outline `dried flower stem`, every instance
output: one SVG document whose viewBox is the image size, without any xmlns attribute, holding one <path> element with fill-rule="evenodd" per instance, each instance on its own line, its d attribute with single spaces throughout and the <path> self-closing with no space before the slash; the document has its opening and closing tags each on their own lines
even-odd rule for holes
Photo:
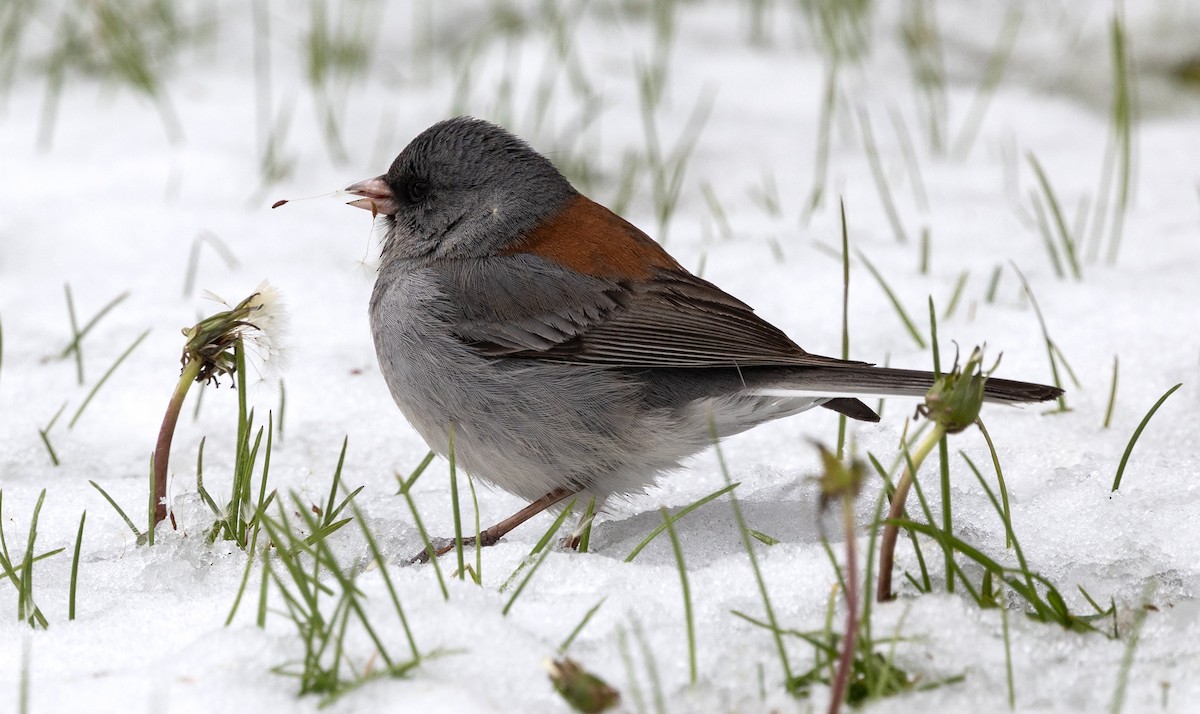
<svg viewBox="0 0 1200 714">
<path fill-rule="evenodd" d="M 845 566 L 846 598 L 846 619 L 842 647 L 839 658 L 836 676 L 832 686 L 832 696 L 828 710 L 830 714 L 835 714 L 839 711 L 847 691 L 852 671 L 859 623 L 859 588 L 856 557 L 856 544 L 854 506 L 854 500 L 852 494 L 844 494 L 841 498 L 843 521 L 845 533 L 846 562 Z"/>
<path fill-rule="evenodd" d="M 876 596 L 878 602 L 890 601 L 894 596 L 892 592 L 892 574 L 895 549 L 899 533 L 899 528 L 895 521 L 902 518 L 907 495 L 917 472 L 925 459 L 946 433 L 945 427 L 939 422 L 934 422 L 933 427 L 912 456 L 891 498 L 888 518 L 882 533 Z"/>
<path fill-rule="evenodd" d="M 201 368 L 201 359 L 192 359 L 185 364 L 164 416 L 156 444 L 153 460 L 155 491 L 155 502 L 154 521 L 156 525 L 167 518 L 166 491 L 169 459 L 171 445 L 175 428 L 185 398 L 191 386 L 196 380 Z"/>
</svg>

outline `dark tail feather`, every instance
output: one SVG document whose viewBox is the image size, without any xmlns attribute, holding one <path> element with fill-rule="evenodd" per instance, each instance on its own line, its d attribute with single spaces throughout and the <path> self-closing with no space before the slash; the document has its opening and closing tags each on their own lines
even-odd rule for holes
<svg viewBox="0 0 1200 714">
<path fill-rule="evenodd" d="M 1064 390 L 1056 386 L 1002 379 L 989 378 L 985 385 L 985 400 L 998 402 L 1013 403 L 1043 402 L 1056 399 L 1064 394 Z"/>
<path fill-rule="evenodd" d="M 823 407 L 839 413 L 856 420 L 871 422 L 880 422 L 880 416 L 860 400 L 853 398 L 833 398 L 821 405 Z"/>
</svg>

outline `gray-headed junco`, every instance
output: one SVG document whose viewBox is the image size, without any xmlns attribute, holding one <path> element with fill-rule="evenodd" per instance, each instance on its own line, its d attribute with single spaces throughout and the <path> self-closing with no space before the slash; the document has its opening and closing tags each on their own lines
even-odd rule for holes
<svg viewBox="0 0 1200 714">
<path fill-rule="evenodd" d="M 854 395 L 922 396 L 932 384 L 932 372 L 877 367 L 808 353 L 742 302 L 686 270 L 659 245 L 633 225 L 576 191 L 550 161 L 505 129 L 482 120 L 462 116 L 435 124 L 415 138 L 397 157 L 386 174 L 354 184 L 345 190 L 362 198 L 349 203 L 385 217 L 382 263 L 370 303 L 371 325 L 381 370 L 400 410 L 435 452 L 447 455 L 452 424 L 456 461 L 464 470 L 530 501 L 530 506 L 481 534 L 487 546 L 533 515 L 573 495 L 597 498 L 643 491 L 661 474 L 712 443 L 712 434 L 723 437 L 818 406 L 869 422 L 880 418 Z M 1008 403 L 1045 401 L 1062 393 L 1055 387 L 989 378 L 985 398 Z"/>
</svg>

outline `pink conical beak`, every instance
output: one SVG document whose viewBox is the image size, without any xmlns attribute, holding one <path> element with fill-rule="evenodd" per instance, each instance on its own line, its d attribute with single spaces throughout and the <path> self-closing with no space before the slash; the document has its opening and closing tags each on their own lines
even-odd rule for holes
<svg viewBox="0 0 1200 714">
<path fill-rule="evenodd" d="M 371 211 L 373 215 L 395 215 L 398 207 L 393 192 L 385 181 L 383 175 L 373 178 L 358 182 L 343 190 L 347 193 L 364 197 L 347 203 L 348 205 Z"/>
</svg>

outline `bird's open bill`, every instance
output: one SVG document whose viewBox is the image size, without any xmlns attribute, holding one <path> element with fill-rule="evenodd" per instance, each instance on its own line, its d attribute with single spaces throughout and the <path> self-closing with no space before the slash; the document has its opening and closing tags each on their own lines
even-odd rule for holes
<svg viewBox="0 0 1200 714">
<path fill-rule="evenodd" d="M 371 211 L 375 215 L 394 215 L 398 209 L 392 191 L 382 176 L 376 177 L 358 182 L 344 189 L 344 192 L 363 197 L 356 200 L 348 202 L 348 205 Z"/>
</svg>

